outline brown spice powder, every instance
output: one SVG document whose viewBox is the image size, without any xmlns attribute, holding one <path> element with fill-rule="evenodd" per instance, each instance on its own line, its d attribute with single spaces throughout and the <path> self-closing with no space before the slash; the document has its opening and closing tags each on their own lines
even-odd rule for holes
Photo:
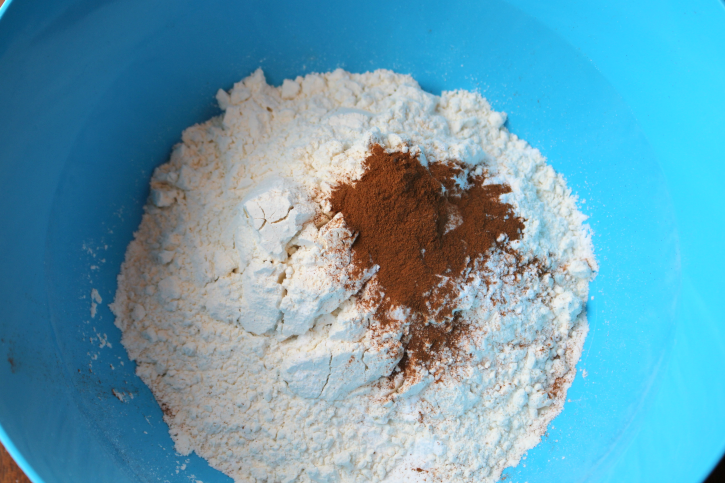
<svg viewBox="0 0 725 483">
<path fill-rule="evenodd" d="M 421 368 L 425 368 L 438 382 L 442 377 L 446 363 L 441 367 L 435 364 L 445 362 L 449 358 L 459 357 L 463 347 L 463 343 L 470 332 L 470 325 L 457 314 L 451 320 L 441 323 L 426 323 L 418 317 L 414 317 L 414 322 L 410 325 L 404 354 L 397 366 L 406 378 L 416 372 Z"/>
<path fill-rule="evenodd" d="M 409 308 L 412 315 L 406 341 L 406 354 L 401 362 L 401 369 L 431 360 L 444 348 L 453 350 L 462 333 L 459 319 L 453 317 L 456 308 L 451 301 L 456 296 L 456 289 L 476 261 L 484 260 L 491 249 L 504 248 L 498 237 L 505 235 L 504 240 L 518 240 L 525 225 L 516 216 L 511 206 L 499 200 L 500 195 L 510 192 L 509 186 L 498 184 L 484 185 L 485 176 L 464 176 L 465 171 L 454 163 L 433 163 L 426 169 L 413 154 L 400 152 L 386 153 L 383 147 L 375 144 L 364 164 L 366 173 L 357 182 L 340 184 L 333 189 L 330 200 L 334 212 L 341 212 L 348 227 L 359 235 L 353 245 L 353 264 L 361 271 L 378 264 L 377 280 L 386 297 L 375 315 L 383 324 L 390 308 L 400 306 Z"/>
</svg>

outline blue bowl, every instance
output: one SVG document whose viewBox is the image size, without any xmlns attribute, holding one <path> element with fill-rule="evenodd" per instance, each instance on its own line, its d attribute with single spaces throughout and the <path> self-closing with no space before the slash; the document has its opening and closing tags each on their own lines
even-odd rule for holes
<svg viewBox="0 0 725 483">
<path fill-rule="evenodd" d="M 342 67 L 355 73 L 382 67 L 413 75 L 426 90 L 479 89 L 496 109 L 509 113 L 508 128 L 540 149 L 580 197 L 582 210 L 590 216 L 601 272 L 592 286 L 588 310 L 591 329 L 564 412 L 550 425 L 546 439 L 505 475 L 512 482 L 701 482 L 725 448 L 725 318 L 718 304 L 724 299 L 725 251 L 720 248 L 725 232 L 725 12 L 717 0 L 584 2 L 519 0 L 457 3 L 446 7 L 437 1 L 303 2 L 175 1 L 15 0 L 0 8 L 0 367 L 0 440 L 34 482 L 232 482 L 197 456 L 177 456 L 152 393 L 135 375 L 106 304 L 112 300 L 124 251 L 140 221 L 151 171 L 166 159 L 183 128 L 219 113 L 213 95 L 261 66 L 272 84 L 297 75 Z M 91 318 L 91 291 L 95 287 L 105 301 Z"/>
</svg>

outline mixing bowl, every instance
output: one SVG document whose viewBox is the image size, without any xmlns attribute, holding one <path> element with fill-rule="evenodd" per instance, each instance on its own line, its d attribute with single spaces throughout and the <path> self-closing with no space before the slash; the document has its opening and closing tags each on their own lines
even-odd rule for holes
<svg viewBox="0 0 725 483">
<path fill-rule="evenodd" d="M 479 89 L 495 108 L 509 113 L 508 128 L 541 150 L 579 196 L 581 209 L 590 216 L 601 270 L 592 287 L 588 310 L 591 329 L 564 412 L 553 421 L 543 442 L 504 475 L 513 482 L 648 481 L 700 482 L 725 448 L 724 317 L 719 304 L 723 299 L 725 196 L 721 185 L 725 170 L 725 8 L 717 0 L 627 2 L 503 0 L 445 3 L 423 0 L 348 2 L 142 0 L 15 0 L 4 4 L 0 21 L 0 421 L 0 440 L 34 482 L 231 482 L 199 457 L 177 455 L 152 394 L 134 373 L 107 305 L 113 298 L 124 251 L 140 221 L 151 171 L 168 157 L 183 128 L 219 113 L 213 95 L 261 66 L 272 84 L 305 73 L 343 68 L 357 73 L 382 67 L 413 75 L 426 90 Z M 103 300 L 92 317 L 93 288 Z"/>
</svg>

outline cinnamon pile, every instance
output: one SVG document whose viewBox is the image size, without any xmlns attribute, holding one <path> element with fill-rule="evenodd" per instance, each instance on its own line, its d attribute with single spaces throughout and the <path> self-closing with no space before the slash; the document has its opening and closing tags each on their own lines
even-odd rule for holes
<svg viewBox="0 0 725 483">
<path fill-rule="evenodd" d="M 510 192 L 509 186 L 498 184 L 484 184 L 485 177 L 468 174 L 456 163 L 434 163 L 425 168 L 413 154 L 400 152 L 388 153 L 379 145 L 374 145 L 365 163 L 366 172 L 358 182 L 339 184 L 332 192 L 330 201 L 334 212 L 341 212 L 348 227 L 359 235 L 353 245 L 353 264 L 361 271 L 378 264 L 377 280 L 385 296 L 375 316 L 383 325 L 389 321 L 387 315 L 393 307 L 406 307 L 411 313 L 403 343 L 406 350 L 399 367 L 407 374 L 420 366 L 427 366 L 444 348 L 453 351 L 465 328 L 456 313 L 455 298 L 459 286 L 470 274 L 470 270 L 484 262 L 487 254 L 507 241 L 518 240 L 524 227 L 523 221 L 516 217 L 511 206 L 498 200 L 501 194 Z"/>
</svg>

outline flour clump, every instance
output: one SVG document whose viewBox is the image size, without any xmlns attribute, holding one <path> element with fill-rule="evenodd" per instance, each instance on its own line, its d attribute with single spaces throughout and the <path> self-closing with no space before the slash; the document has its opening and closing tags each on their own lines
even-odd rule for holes
<svg viewBox="0 0 725 483">
<path fill-rule="evenodd" d="M 588 328 L 585 308 L 589 284 L 597 272 L 589 228 L 563 178 L 547 165 L 544 156 L 504 128 L 505 115 L 494 111 L 479 93 L 453 91 L 437 96 L 424 92 L 411 77 L 383 70 L 355 75 L 341 70 L 285 80 L 279 88 L 267 84 L 261 69 L 216 97 L 224 114 L 185 130 L 169 161 L 155 169 L 142 222 L 127 250 L 112 308 L 130 358 L 160 404 L 178 453 L 195 452 L 238 482 L 493 482 L 541 439 L 549 422 L 562 410 Z"/>
</svg>

